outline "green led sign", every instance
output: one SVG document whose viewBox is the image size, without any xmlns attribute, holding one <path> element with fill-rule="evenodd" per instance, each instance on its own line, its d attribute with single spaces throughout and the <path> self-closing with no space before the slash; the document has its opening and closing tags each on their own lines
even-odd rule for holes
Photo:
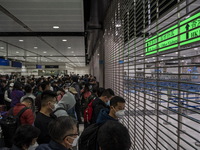
<svg viewBox="0 0 200 150">
<path fill-rule="evenodd" d="M 180 22 L 180 25 L 177 24 L 148 39 L 145 42 L 145 51 L 146 55 L 148 55 L 163 51 L 178 47 L 178 39 L 180 36 L 180 46 L 188 44 L 195 42 L 200 41 L 200 12 L 190 17 L 185 20 Z M 183 33 L 187 31 L 189 32 L 185 33 Z"/>
</svg>

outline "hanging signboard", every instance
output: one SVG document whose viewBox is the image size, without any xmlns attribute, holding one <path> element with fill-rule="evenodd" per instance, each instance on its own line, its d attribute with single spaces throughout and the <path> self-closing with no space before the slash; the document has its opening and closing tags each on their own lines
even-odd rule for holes
<svg viewBox="0 0 200 150">
<path fill-rule="evenodd" d="M 191 16 L 178 24 L 175 25 L 165 30 L 150 38 L 145 41 L 145 54 L 148 55 L 163 51 L 178 47 L 178 44 L 180 44 L 180 46 L 188 44 L 195 42 L 200 41 L 200 12 L 196 14 L 192 16 Z"/>
</svg>

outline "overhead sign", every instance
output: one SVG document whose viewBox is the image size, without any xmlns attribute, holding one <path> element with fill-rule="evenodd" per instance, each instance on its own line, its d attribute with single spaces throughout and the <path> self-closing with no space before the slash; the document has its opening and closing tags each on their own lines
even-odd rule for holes
<svg viewBox="0 0 200 150">
<path fill-rule="evenodd" d="M 45 65 L 45 68 L 59 68 L 59 66 L 57 65 Z"/>
<path fill-rule="evenodd" d="M 9 62 L 11 61 L 4 59 L 0 58 L 0 66 L 9 66 L 11 64 Z"/>
<path fill-rule="evenodd" d="M 163 51 L 178 47 L 178 42 L 180 45 L 180 46 L 188 44 L 195 42 L 200 41 L 200 12 L 196 14 L 192 16 L 191 16 L 178 24 L 175 25 L 150 38 L 145 41 L 145 51 L 146 55 L 148 55 Z"/>
</svg>

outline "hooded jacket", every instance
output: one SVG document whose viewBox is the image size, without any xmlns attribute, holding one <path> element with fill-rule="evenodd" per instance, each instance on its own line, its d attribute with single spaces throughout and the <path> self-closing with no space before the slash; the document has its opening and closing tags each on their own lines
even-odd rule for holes
<svg viewBox="0 0 200 150">
<path fill-rule="evenodd" d="M 105 121 L 112 120 L 117 121 L 119 120 L 112 118 L 114 117 L 109 116 L 109 109 L 101 109 L 101 111 L 100 111 L 96 121 L 97 124 L 101 124 L 107 122 Z"/>
<path fill-rule="evenodd" d="M 76 102 L 76 101 L 74 97 L 74 95 L 69 92 L 67 92 L 58 103 L 57 106 L 56 106 L 54 111 L 53 114 L 57 116 L 55 117 L 65 116 L 69 116 L 67 112 L 69 110 L 74 107 L 74 106 Z M 61 108 L 63 109 L 58 109 Z"/>
</svg>

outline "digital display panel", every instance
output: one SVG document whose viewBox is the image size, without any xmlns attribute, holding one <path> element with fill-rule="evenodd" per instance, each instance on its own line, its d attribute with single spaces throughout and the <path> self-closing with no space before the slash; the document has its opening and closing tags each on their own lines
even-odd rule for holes
<svg viewBox="0 0 200 150">
<path fill-rule="evenodd" d="M 42 69 L 42 65 L 36 65 L 36 69 Z"/>
<path fill-rule="evenodd" d="M 22 63 L 20 62 L 12 61 L 12 65 L 11 66 L 13 67 L 22 68 Z"/>
<path fill-rule="evenodd" d="M 0 58 L 0 66 L 9 66 L 10 65 L 9 62 L 11 61 L 4 59 Z"/>
<path fill-rule="evenodd" d="M 175 25 L 165 30 L 150 38 L 145 41 L 145 51 L 146 55 L 148 55 L 163 51 L 178 47 L 178 42 L 180 45 L 180 46 L 188 44 L 195 42 L 200 41 L 200 18 L 200 12 L 196 14 L 192 16 L 191 16 L 178 24 Z"/>
<path fill-rule="evenodd" d="M 45 68 L 59 68 L 59 66 L 57 65 L 45 65 Z"/>
</svg>

